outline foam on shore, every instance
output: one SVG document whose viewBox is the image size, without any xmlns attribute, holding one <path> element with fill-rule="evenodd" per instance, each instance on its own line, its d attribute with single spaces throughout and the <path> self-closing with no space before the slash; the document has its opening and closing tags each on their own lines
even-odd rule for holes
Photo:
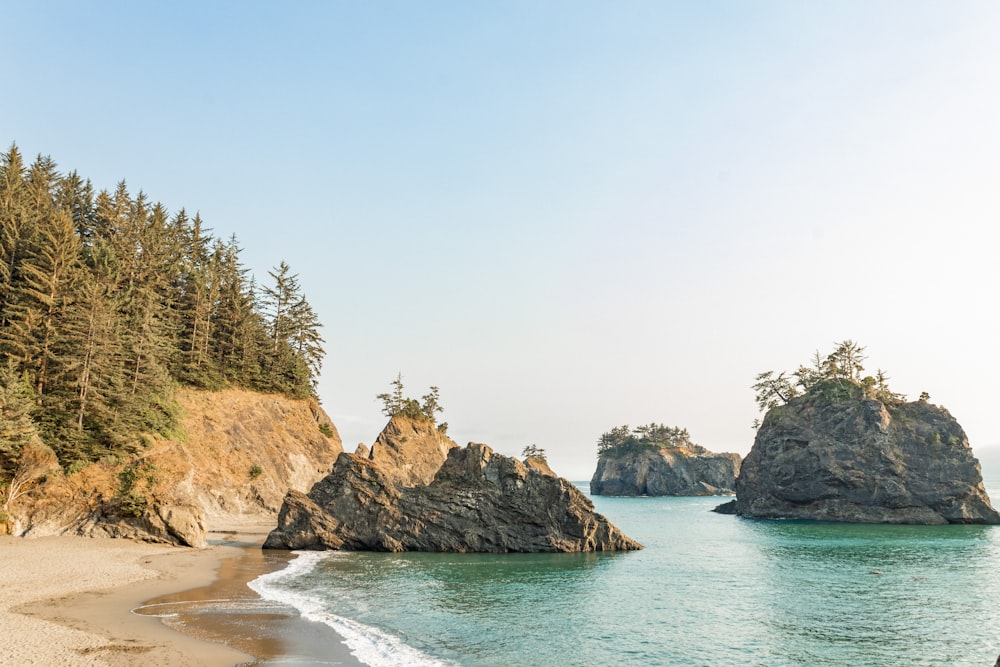
<svg viewBox="0 0 1000 667">
<path fill-rule="evenodd" d="M 378 629 L 335 614 L 326 609 L 318 596 L 311 595 L 307 587 L 295 586 L 296 582 L 315 569 L 318 563 L 329 558 L 351 556 L 337 552 L 293 552 L 298 556 L 284 569 L 262 575 L 249 583 L 249 587 L 265 599 L 286 604 L 296 609 L 303 618 L 325 624 L 341 635 L 355 658 L 372 667 L 451 667 L 454 663 L 438 659 L 404 643 L 400 639 Z"/>
</svg>

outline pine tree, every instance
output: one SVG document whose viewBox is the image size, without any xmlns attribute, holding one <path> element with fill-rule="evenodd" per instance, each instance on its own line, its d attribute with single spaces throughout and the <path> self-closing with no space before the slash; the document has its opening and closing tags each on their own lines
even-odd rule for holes
<svg viewBox="0 0 1000 667">
<path fill-rule="evenodd" d="M 12 144 L 8 152 L 0 154 L 0 328 L 6 324 L 11 290 L 18 277 L 18 269 L 32 235 L 30 220 L 28 195 L 25 183 L 26 170 L 20 153 L 16 145 Z"/>
<path fill-rule="evenodd" d="M 172 393 L 175 382 L 212 388 L 229 384 L 299 396 L 313 396 L 324 353 L 319 319 L 284 261 L 270 275 L 276 281 L 258 296 L 257 284 L 241 264 L 235 237 L 225 244 L 213 238 L 198 214 L 190 220 L 183 209 L 172 219 L 163 204 L 151 204 L 142 190 L 133 198 L 123 180 L 112 190 L 95 193 L 91 183 L 74 172 L 60 177 L 51 158 L 40 156 L 27 168 L 16 145 L 0 156 L 0 353 L 18 380 L 9 386 L 28 387 L 31 423 L 37 436 L 52 444 L 62 464 L 135 451 L 144 432 L 165 431 L 174 423 Z"/>
<path fill-rule="evenodd" d="M 54 354 L 54 344 L 73 290 L 79 267 L 80 245 L 71 216 L 65 211 L 56 211 L 39 231 L 37 242 L 28 252 L 22 270 L 21 283 L 13 286 L 8 311 L 8 325 L 0 334 L 0 349 L 20 364 L 20 368 L 30 374 L 39 398 L 46 394 L 51 365 L 59 361 Z"/>
<path fill-rule="evenodd" d="M 274 287 L 265 287 L 264 307 L 268 318 L 271 352 L 267 367 L 272 390 L 287 392 L 295 396 L 308 396 L 314 394 L 314 374 L 318 372 L 324 353 L 321 344 L 323 340 L 319 334 L 320 325 L 315 313 L 302 294 L 300 289 L 297 275 L 291 273 L 288 265 L 283 260 L 278 267 L 268 274 L 275 280 Z"/>
</svg>

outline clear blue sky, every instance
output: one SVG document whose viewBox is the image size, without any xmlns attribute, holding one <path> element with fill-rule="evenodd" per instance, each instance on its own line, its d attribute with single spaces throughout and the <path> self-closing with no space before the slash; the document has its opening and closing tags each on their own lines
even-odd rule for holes
<svg viewBox="0 0 1000 667">
<path fill-rule="evenodd" d="M 437 384 L 455 440 L 485 442 L 510 455 L 531 443 L 546 448 L 556 472 L 580 480 L 593 473 L 597 437 L 615 425 L 657 422 L 688 427 L 695 441 L 718 451 L 749 452 L 757 410 L 749 387 L 759 370 L 792 368 L 848 337 L 867 345 L 871 370 L 886 369 L 894 389 L 914 397 L 924 390 L 960 419 L 975 449 L 1000 445 L 998 220 L 1000 191 L 1000 4 L 993 2 L 169 2 L 0 2 L 0 143 L 47 155 L 106 189 L 122 179 L 173 209 L 199 210 L 217 237 L 236 235 L 257 278 L 285 259 L 324 322 L 327 354 L 319 394 L 349 447 L 374 439 L 384 422 L 375 398 L 400 371 L 412 396 Z"/>
</svg>

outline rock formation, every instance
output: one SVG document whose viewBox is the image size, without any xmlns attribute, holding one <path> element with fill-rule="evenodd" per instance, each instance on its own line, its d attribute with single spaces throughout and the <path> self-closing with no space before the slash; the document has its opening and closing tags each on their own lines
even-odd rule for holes
<svg viewBox="0 0 1000 667">
<path fill-rule="evenodd" d="M 973 455 L 963 429 L 945 409 L 923 401 L 904 403 L 866 398 L 861 386 L 845 380 L 830 380 L 766 414 L 736 482 L 737 500 L 728 510 L 744 516 L 762 518 L 792 518 L 851 522 L 925 524 L 966 523 L 999 524 L 1000 516 L 992 507 L 983 486 L 980 465 Z"/>
<path fill-rule="evenodd" d="M 293 491 L 288 493 L 278 518 L 278 526 L 268 537 L 264 548 L 399 551 L 506 552 L 558 552 L 625 550 L 642 548 L 594 511 L 592 502 L 570 482 L 494 452 L 486 445 L 471 443 L 465 448 L 451 446 L 429 483 L 406 481 L 399 468 L 411 472 L 416 468 L 404 457 L 378 459 L 374 445 L 371 458 L 346 453 L 339 456 L 330 474 L 314 486 L 308 495 Z M 422 447 L 406 447 L 407 455 L 425 463 L 439 454 L 441 441 L 436 439 L 432 422 L 395 417 L 379 439 L 387 450 L 405 451 L 401 445 L 422 442 Z M 407 443 L 395 442 L 398 437 L 407 437 Z"/>
<path fill-rule="evenodd" d="M 712 453 L 698 446 L 650 448 L 601 456 L 591 482 L 590 489 L 592 494 L 614 496 L 700 496 L 733 494 L 736 476 L 740 469 L 740 455 L 731 453 Z"/>
<path fill-rule="evenodd" d="M 395 483 L 407 486 L 429 483 L 447 458 L 449 451 L 458 445 L 437 428 L 430 420 L 423 421 L 399 416 L 391 419 L 370 449 L 368 458 L 380 465 L 385 474 Z"/>
<path fill-rule="evenodd" d="M 151 438 L 133 462 L 97 462 L 69 475 L 57 475 L 36 490 L 21 532 L 28 536 L 63 534 L 120 537 L 204 547 L 207 532 L 214 528 L 273 521 L 288 489 L 306 490 L 325 475 L 343 448 L 333 423 L 315 402 L 241 390 L 207 391 L 184 389 L 176 397 L 181 409 L 180 429 L 184 435 L 173 439 Z M 130 464 L 136 468 L 138 481 L 124 494 L 122 473 Z"/>
</svg>

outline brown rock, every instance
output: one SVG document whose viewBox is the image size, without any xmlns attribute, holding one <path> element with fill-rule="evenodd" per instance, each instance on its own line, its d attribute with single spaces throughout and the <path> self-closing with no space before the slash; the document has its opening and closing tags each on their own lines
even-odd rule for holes
<svg viewBox="0 0 1000 667">
<path fill-rule="evenodd" d="M 524 459 L 523 463 L 529 468 L 537 471 L 545 475 L 556 477 L 556 473 L 549 467 L 546 458 L 539 456 L 529 456 Z"/>
<path fill-rule="evenodd" d="M 369 458 L 382 466 L 383 470 L 397 483 L 405 485 L 425 484 L 429 483 L 446 459 L 450 450 L 459 445 L 439 431 L 432 420 L 419 420 L 401 416 L 394 416 L 388 423 L 371 448 Z"/>
<path fill-rule="evenodd" d="M 30 536 L 61 534 L 120 537 L 203 547 L 208 530 L 246 522 L 273 521 L 286 493 L 291 489 L 305 491 L 326 474 L 343 448 L 333 423 L 316 402 L 234 389 L 215 392 L 184 389 L 176 397 L 181 410 L 179 437 L 172 439 L 151 437 L 139 460 L 145 472 L 133 492 L 146 500 L 147 508 L 136 518 L 121 511 L 119 496 L 123 463 L 94 463 L 73 474 L 54 476 L 38 489 L 24 508 L 23 534 Z"/>
</svg>

